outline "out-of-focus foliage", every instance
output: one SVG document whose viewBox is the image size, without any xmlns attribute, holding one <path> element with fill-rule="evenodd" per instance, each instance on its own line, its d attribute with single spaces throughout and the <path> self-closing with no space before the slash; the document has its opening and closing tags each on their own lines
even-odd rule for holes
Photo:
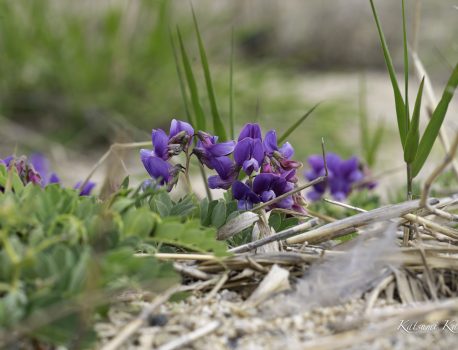
<svg viewBox="0 0 458 350">
<path fill-rule="evenodd" d="M 0 10 L 0 74 L 2 78 L 0 85 L 0 103 L 2 114 L 18 121 L 40 127 L 64 142 L 89 142 L 107 138 L 107 125 L 111 131 L 120 126 L 126 126 L 126 118 L 136 120 L 132 124 L 138 126 L 155 117 L 173 114 L 178 110 L 172 108 L 179 93 L 175 86 L 173 60 L 169 45 L 170 2 L 164 0 L 131 2 L 125 6 L 114 4 L 108 7 L 98 2 L 77 2 L 46 0 L 22 1 L 1 1 Z"/>
</svg>

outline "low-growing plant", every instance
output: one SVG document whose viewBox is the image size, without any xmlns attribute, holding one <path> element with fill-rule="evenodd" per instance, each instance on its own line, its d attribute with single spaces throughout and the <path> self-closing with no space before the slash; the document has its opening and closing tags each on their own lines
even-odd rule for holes
<svg viewBox="0 0 458 350">
<path fill-rule="evenodd" d="M 147 289 L 159 293 L 179 280 L 170 263 L 158 262 L 153 254 L 182 250 L 225 256 L 227 249 L 225 242 L 216 240 L 216 228 L 210 225 L 202 226 L 200 218 L 208 215 L 208 208 L 201 209 L 193 195 L 188 195 L 175 203 L 164 189 L 146 188 L 129 189 L 127 178 L 117 193 L 104 202 L 92 196 L 80 196 L 80 190 L 63 188 L 60 184 L 33 182 L 19 175 L 15 163 L 0 165 L 0 185 L 3 190 L 0 194 L 0 337 L 2 345 L 20 338 L 78 347 L 75 343 L 84 344 L 92 338 L 92 325 L 98 315 L 103 317 L 106 304 L 114 302 L 114 297 L 125 290 Z M 39 178 L 39 173 L 22 157 L 23 164 Z M 139 258 L 134 253 L 147 253 Z"/>
</svg>

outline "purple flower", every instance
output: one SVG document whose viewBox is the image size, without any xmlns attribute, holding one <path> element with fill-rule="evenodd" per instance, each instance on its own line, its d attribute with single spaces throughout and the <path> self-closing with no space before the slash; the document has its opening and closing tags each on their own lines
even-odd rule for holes
<svg viewBox="0 0 458 350">
<path fill-rule="evenodd" d="M 39 172 L 36 171 L 32 165 L 28 162 L 26 157 L 22 156 L 17 158 L 12 157 L 14 156 L 10 156 L 6 158 L 0 162 L 5 165 L 8 169 L 14 166 L 16 169 L 18 175 L 24 184 L 31 183 L 38 184 L 42 184 L 42 178 Z"/>
<path fill-rule="evenodd" d="M 264 159 L 264 152 L 261 140 L 247 137 L 240 141 L 239 141 L 235 147 L 234 152 L 234 159 L 237 165 L 243 168 L 244 172 L 248 175 L 251 175 L 255 170 L 255 172 L 259 170 L 261 166 Z"/>
<path fill-rule="evenodd" d="M 254 204 L 261 202 L 267 202 L 279 196 L 291 191 L 295 185 L 287 181 L 282 177 L 278 175 L 269 173 L 262 173 L 257 175 L 254 179 L 251 187 L 247 184 L 237 181 L 234 184 L 232 188 L 234 198 L 238 200 L 238 208 L 247 210 L 252 208 Z M 292 196 L 289 196 L 273 204 L 272 207 L 291 209 L 295 203 Z"/>
<path fill-rule="evenodd" d="M 240 133 L 238 139 L 239 142 L 246 138 L 257 139 L 262 140 L 261 128 L 260 128 L 259 124 L 255 123 L 247 123 L 243 128 Z"/>
<path fill-rule="evenodd" d="M 237 178 L 237 173 L 235 165 L 233 161 L 229 157 L 225 156 L 216 157 L 211 160 L 211 168 L 215 169 L 218 175 L 210 176 L 208 179 L 208 184 L 211 189 L 217 189 L 215 188 L 225 189 L 229 189 Z"/>
<path fill-rule="evenodd" d="M 213 136 L 205 132 L 199 131 L 198 134 L 199 141 L 193 151 L 193 153 L 197 156 L 199 160 L 209 168 L 214 169 L 212 162 L 214 158 L 218 157 L 227 156 L 233 152 L 235 145 L 235 141 L 230 141 L 219 143 L 217 142 L 218 138 L 217 136 Z"/>
<path fill-rule="evenodd" d="M 276 151 L 280 154 L 282 158 L 289 159 L 293 156 L 294 152 L 293 148 L 289 142 L 284 143 L 280 148 L 279 146 L 278 148 L 276 131 L 275 130 L 271 130 L 266 133 L 266 135 L 263 144 L 265 152 L 270 156 L 272 156 Z"/>
<path fill-rule="evenodd" d="M 341 159 L 338 155 L 332 153 L 326 154 L 326 161 L 328 169 L 328 177 L 326 181 L 314 185 L 312 191 L 308 193 L 308 198 L 313 201 L 320 199 L 328 187 L 333 198 L 340 201 L 344 200 L 350 193 L 354 184 L 360 181 L 364 178 L 364 175 L 360 168 L 360 163 L 357 157 L 352 157 L 346 160 Z M 311 181 L 321 176 L 325 175 L 324 163 L 322 157 L 316 155 L 309 157 L 308 162 L 311 168 L 305 175 L 306 178 Z"/>
<path fill-rule="evenodd" d="M 60 180 L 56 173 L 50 171 L 50 167 L 49 160 L 43 155 L 39 153 L 33 153 L 29 158 L 29 160 L 35 170 L 40 174 L 41 178 L 41 182 L 40 182 L 43 187 L 49 184 L 60 183 Z"/>
<path fill-rule="evenodd" d="M 257 171 L 261 168 L 264 158 L 264 150 L 262 144 L 261 127 L 256 123 L 251 124 L 249 123 L 244 126 L 239 135 L 237 144 L 234 150 L 234 159 L 237 165 L 242 168 L 247 175 L 251 175 L 253 171 Z"/>
<path fill-rule="evenodd" d="M 286 193 L 290 191 L 294 188 L 294 184 L 287 181 L 284 177 L 274 174 L 267 173 L 263 173 L 256 176 L 253 182 L 253 191 L 259 195 L 262 201 L 262 202 L 266 202 Z M 289 196 L 275 203 L 274 206 L 280 208 L 291 208 L 293 204 L 293 200 L 291 196 Z"/>
<path fill-rule="evenodd" d="M 189 143 L 194 134 L 194 130 L 192 126 L 188 123 L 180 120 L 173 119 L 171 123 L 169 137 L 171 139 L 175 138 L 177 135 L 184 134 L 189 138 Z"/>
<path fill-rule="evenodd" d="M 155 152 L 142 149 L 140 152 L 141 159 L 144 166 L 148 173 L 153 179 L 157 180 L 160 185 L 164 185 L 170 182 L 172 178 L 172 165 L 160 157 L 156 156 Z"/>
<path fill-rule="evenodd" d="M 93 189 L 96 185 L 94 182 L 89 181 L 85 184 L 83 188 L 81 190 L 81 186 L 82 184 L 80 180 L 74 187 L 74 189 L 80 189 L 79 195 L 82 196 L 89 196 Z"/>
<path fill-rule="evenodd" d="M 151 177 L 156 180 L 159 185 L 167 185 L 169 192 L 176 183 L 178 173 L 180 170 L 180 166 L 173 166 L 167 162 L 172 156 L 177 155 L 184 151 L 187 152 L 188 148 L 192 141 L 194 134 L 194 130 L 190 124 L 186 122 L 173 119 L 171 123 L 169 135 L 162 129 L 152 129 L 152 142 L 154 149 L 152 150 L 140 149 L 140 157 L 145 168 Z"/>
<path fill-rule="evenodd" d="M 163 129 L 153 129 L 152 132 L 152 143 L 154 147 L 154 150 L 152 151 L 155 156 L 164 160 L 168 160 L 170 157 L 168 144 L 169 138 Z M 141 152 L 144 151 L 142 148 Z"/>
<path fill-rule="evenodd" d="M 186 122 L 174 119 L 173 119 L 171 123 L 168 142 L 170 146 L 169 146 L 173 154 L 179 154 L 182 150 L 186 151 L 192 141 L 194 134 L 194 130 L 190 124 Z"/>
<path fill-rule="evenodd" d="M 261 200 L 257 194 L 253 192 L 250 186 L 240 181 L 235 181 L 232 187 L 233 197 L 238 201 L 238 210 L 248 210 L 253 208 L 253 205 L 261 202 Z"/>
<path fill-rule="evenodd" d="M 9 167 L 10 163 L 14 158 L 13 156 L 9 156 L 3 159 L 0 159 L 0 164 L 2 163 L 7 167 Z"/>
<path fill-rule="evenodd" d="M 183 151 L 187 151 L 188 147 L 192 140 L 194 134 L 194 130 L 190 124 L 180 120 L 173 119 L 171 123 L 170 132 L 168 136 L 165 131 L 161 129 L 152 129 L 152 143 L 154 147 L 154 155 L 164 160 L 168 160 L 171 157 L 179 154 Z"/>
</svg>

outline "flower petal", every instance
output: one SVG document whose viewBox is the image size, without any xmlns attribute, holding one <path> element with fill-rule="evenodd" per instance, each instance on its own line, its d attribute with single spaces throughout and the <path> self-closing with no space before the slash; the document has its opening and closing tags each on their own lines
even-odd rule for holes
<svg viewBox="0 0 458 350">
<path fill-rule="evenodd" d="M 167 135 L 164 130 L 160 129 L 153 129 L 152 132 L 152 141 L 154 148 L 154 152 L 156 156 L 162 158 L 163 160 L 167 160 L 168 158 L 168 141 L 169 139 Z"/>
<path fill-rule="evenodd" d="M 351 157 L 350 159 L 342 161 L 340 166 L 341 170 L 340 169 L 342 176 L 347 176 L 358 169 L 359 165 L 359 161 L 357 157 Z"/>
<path fill-rule="evenodd" d="M 277 175 L 270 173 L 262 173 L 258 175 L 254 178 L 253 185 L 253 190 L 256 194 L 260 194 L 271 189 L 272 182 L 278 177 Z"/>
<path fill-rule="evenodd" d="M 264 159 L 264 149 L 262 143 L 260 139 L 256 139 L 253 141 L 252 148 L 252 158 L 256 159 L 258 163 L 258 164 L 262 164 L 262 163 Z"/>
<path fill-rule="evenodd" d="M 250 138 L 245 138 L 241 141 L 239 141 L 235 147 L 234 152 L 234 159 L 235 161 L 238 166 L 242 166 L 245 160 L 249 159 L 251 158 L 252 144 L 253 140 Z"/>
<path fill-rule="evenodd" d="M 324 171 L 324 162 L 322 156 L 317 155 L 313 155 L 308 158 L 308 162 L 312 169 L 313 169 L 314 173 L 320 173 L 323 169 Z"/>
<path fill-rule="evenodd" d="M 234 199 L 241 200 L 246 198 L 247 196 L 251 191 L 250 187 L 242 182 L 240 181 L 235 181 L 232 186 L 232 191 Z"/>
<path fill-rule="evenodd" d="M 229 155 L 229 154 L 233 152 L 235 147 L 235 141 L 226 141 L 228 142 L 217 143 L 208 147 L 208 150 L 211 154 L 212 155 L 216 157 Z"/>
<path fill-rule="evenodd" d="M 277 139 L 276 132 L 275 130 L 271 130 L 266 133 L 263 143 L 264 149 L 267 154 L 271 155 L 273 152 L 278 150 Z"/>
<path fill-rule="evenodd" d="M 339 174 L 342 160 L 339 156 L 333 153 L 328 153 L 326 156 L 326 161 L 328 169 L 328 170 L 337 174 Z"/>
<path fill-rule="evenodd" d="M 259 164 L 257 160 L 253 158 L 249 159 L 244 162 L 242 167 L 244 171 L 247 175 L 251 175 L 255 170 L 255 172 L 259 170 Z"/>
<path fill-rule="evenodd" d="M 242 129 L 239 135 L 238 141 L 240 141 L 247 137 L 254 139 L 260 139 L 262 138 L 260 125 L 256 123 L 247 123 Z"/>
<path fill-rule="evenodd" d="M 47 180 L 49 175 L 49 161 L 43 154 L 37 153 L 33 153 L 35 154 L 30 155 L 29 160 L 33 167 L 40 175 L 42 179 L 43 184 L 48 181 Z"/>
<path fill-rule="evenodd" d="M 211 164 L 215 170 L 221 178 L 226 180 L 233 176 L 235 167 L 233 162 L 230 158 L 226 156 L 221 156 L 223 157 L 218 157 L 214 158 L 211 160 Z"/>
<path fill-rule="evenodd" d="M 56 173 L 51 173 L 51 174 L 48 181 L 49 184 L 55 184 L 60 183 L 60 178 L 58 177 Z"/>
<path fill-rule="evenodd" d="M 194 136 L 194 130 L 192 126 L 188 123 L 180 120 L 173 119 L 171 123 L 170 132 L 169 138 L 170 137 L 171 138 L 178 134 L 179 132 L 184 131 L 190 136 Z"/>
<path fill-rule="evenodd" d="M 320 200 L 324 192 L 317 191 L 313 190 L 312 190 L 307 193 L 307 198 L 311 201 L 315 201 Z"/>
<path fill-rule="evenodd" d="M 292 157 L 294 153 L 294 149 L 290 143 L 289 142 L 285 142 L 279 149 L 279 150 L 283 157 L 288 159 Z"/>
<path fill-rule="evenodd" d="M 224 189 L 226 190 L 230 188 L 232 184 L 233 180 L 231 179 L 223 179 L 218 175 L 214 175 L 209 177 L 208 178 L 208 182 L 209 188 L 214 189 Z"/>
<path fill-rule="evenodd" d="M 273 199 L 276 198 L 276 195 L 274 191 L 272 190 L 268 190 L 270 191 L 265 191 L 261 194 L 261 198 L 262 202 L 268 202 L 268 201 Z"/>
<path fill-rule="evenodd" d="M 167 183 L 170 179 L 171 165 L 167 162 L 160 158 L 155 156 L 150 156 L 142 159 L 143 165 L 151 177 L 155 179 L 160 180 L 160 185 Z"/>
</svg>

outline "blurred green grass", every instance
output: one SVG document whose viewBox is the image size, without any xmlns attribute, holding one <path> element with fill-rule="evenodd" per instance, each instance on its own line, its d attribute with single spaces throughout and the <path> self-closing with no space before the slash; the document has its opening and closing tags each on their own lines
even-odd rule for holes
<svg viewBox="0 0 458 350">
<path fill-rule="evenodd" d="M 115 3 L 109 6 L 98 6 L 89 2 L 75 3 L 46 0 L 20 1 L 2 1 L 0 8 L 0 111 L 2 115 L 17 123 L 42 133 L 51 140 L 77 150 L 106 145 L 127 132 L 129 137 L 137 140 L 147 138 L 152 127 L 166 127 L 171 118 L 185 119 L 170 43 L 169 30 L 179 20 L 186 46 L 190 50 L 193 67 L 198 72 L 197 81 L 201 92 L 205 89 L 203 74 L 196 59 L 198 55 L 197 41 L 193 32 L 191 14 L 175 18 L 170 2 L 162 0 Z M 235 120 L 238 127 L 249 121 L 261 121 L 265 131 L 273 127 L 282 132 L 317 101 L 304 101 L 298 90 L 298 70 L 293 67 L 289 70 L 277 62 L 254 64 L 243 60 L 236 53 L 234 70 L 235 104 Z M 298 158 L 320 151 L 320 137 L 325 137 L 329 149 L 338 148 L 345 155 L 351 146 L 337 128 L 356 116 L 353 106 L 347 101 L 328 101 L 323 97 L 324 102 L 290 139 L 296 149 Z M 214 52 L 222 44 L 210 42 L 209 59 L 212 70 L 217 100 L 223 118 L 228 124 L 229 112 L 229 55 Z M 209 101 L 202 98 L 205 113 L 210 113 Z M 245 33 L 236 31 L 235 41 L 242 40 Z M 227 31 L 227 47 L 230 47 L 230 27 Z M 202 31 L 204 41 L 212 34 Z"/>
</svg>

